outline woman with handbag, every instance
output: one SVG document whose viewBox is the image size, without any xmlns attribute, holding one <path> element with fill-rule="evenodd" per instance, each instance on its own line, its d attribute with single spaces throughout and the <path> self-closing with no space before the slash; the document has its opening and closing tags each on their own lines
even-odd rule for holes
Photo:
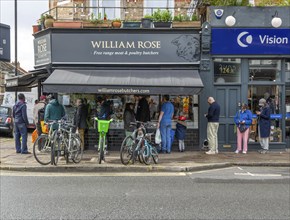
<svg viewBox="0 0 290 220">
<path fill-rule="evenodd" d="M 248 110 L 248 105 L 246 104 L 242 104 L 241 108 L 236 114 L 234 118 L 234 121 L 237 128 L 237 148 L 235 152 L 237 154 L 242 151 L 245 155 L 247 153 L 248 147 L 248 142 L 250 130 L 249 127 L 251 126 L 252 122 L 252 114 L 250 110 Z M 242 143 L 243 145 L 243 152 L 242 149 Z"/>
</svg>

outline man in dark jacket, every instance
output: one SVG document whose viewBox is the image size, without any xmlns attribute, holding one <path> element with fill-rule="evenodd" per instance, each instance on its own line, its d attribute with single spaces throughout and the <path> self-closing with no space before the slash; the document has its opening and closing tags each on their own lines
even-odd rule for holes
<svg viewBox="0 0 290 220">
<path fill-rule="evenodd" d="M 208 104 L 210 105 L 208 109 L 208 113 L 204 115 L 206 116 L 208 120 L 207 131 L 207 136 L 209 148 L 210 150 L 205 153 L 208 154 L 217 154 L 218 152 L 218 130 L 219 124 L 220 108 L 219 104 L 215 101 L 213 97 L 209 97 L 208 100 Z"/>
<path fill-rule="evenodd" d="M 269 150 L 269 140 L 271 127 L 271 123 L 270 118 L 271 110 L 267 102 L 264 98 L 263 98 L 259 100 L 260 111 L 256 111 L 256 113 L 258 117 L 258 127 L 259 139 L 262 149 L 258 151 L 263 154 L 267 153 Z"/>
<path fill-rule="evenodd" d="M 25 100 L 25 97 L 23 93 L 19 93 L 18 96 L 18 101 L 13 107 L 13 115 L 15 127 L 15 137 L 16 153 L 27 154 L 31 152 L 28 152 L 27 143 L 27 127 L 29 123 L 27 115 L 27 108 Z M 22 143 L 21 145 L 20 138 L 22 138 Z"/>
<path fill-rule="evenodd" d="M 144 96 L 139 100 L 137 109 L 136 118 L 137 121 L 146 122 L 150 121 L 150 111 L 149 104 L 145 96 Z"/>
<path fill-rule="evenodd" d="M 87 129 L 87 121 L 88 111 L 86 105 L 84 103 L 83 99 L 77 99 L 77 105 L 76 120 L 76 126 L 78 130 L 82 142 L 81 146 L 84 150 L 84 137 L 85 129 Z"/>
</svg>

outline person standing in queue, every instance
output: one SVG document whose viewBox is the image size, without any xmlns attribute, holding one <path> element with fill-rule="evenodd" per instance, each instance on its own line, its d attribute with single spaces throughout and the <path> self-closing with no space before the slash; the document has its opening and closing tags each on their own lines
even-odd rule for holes
<svg viewBox="0 0 290 220">
<path fill-rule="evenodd" d="M 27 115 L 27 106 L 25 101 L 25 97 L 23 93 L 19 93 L 18 96 L 18 101 L 13 107 L 13 115 L 15 128 L 15 141 L 16 153 L 27 154 L 31 154 L 28 150 L 27 143 L 27 127 L 29 123 Z M 21 143 L 21 139 L 22 137 L 22 141 Z"/>
<path fill-rule="evenodd" d="M 150 121 L 150 111 L 149 104 L 146 98 L 148 97 L 144 96 L 141 96 L 139 100 L 137 108 L 136 119 L 137 121 L 146 122 Z"/>
<path fill-rule="evenodd" d="M 134 130 L 134 126 L 130 126 L 131 121 L 132 122 L 136 122 L 134 111 L 134 104 L 131 102 L 127 103 L 126 102 L 125 109 L 123 117 L 124 121 L 124 125 L 125 133 L 126 137 L 130 135 L 131 135 Z"/>
<path fill-rule="evenodd" d="M 45 122 L 53 120 L 58 120 L 62 119 L 65 115 L 66 114 L 65 111 L 64 106 L 58 102 L 58 100 L 53 96 L 55 95 L 49 95 L 48 98 L 50 100 L 45 109 L 45 113 L 44 120 Z M 58 127 L 58 126 L 55 122 L 52 127 L 55 131 Z"/>
<path fill-rule="evenodd" d="M 174 112 L 174 108 L 173 104 L 169 101 L 169 95 L 164 95 L 163 98 L 163 103 L 161 107 L 161 109 L 158 120 L 157 128 L 160 128 L 161 137 L 161 141 L 162 153 L 171 153 L 171 129 L 172 119 Z"/>
<path fill-rule="evenodd" d="M 79 98 L 78 100 L 77 98 L 77 105 L 76 118 L 75 120 L 77 129 L 80 136 L 82 142 L 81 145 L 82 149 L 84 150 L 85 139 L 84 138 L 85 133 L 85 129 L 87 129 L 87 118 L 88 112 L 83 99 Z"/>
<path fill-rule="evenodd" d="M 220 109 L 220 105 L 215 101 L 213 97 L 208 97 L 208 104 L 210 105 L 208 109 L 208 113 L 205 114 L 205 118 L 206 117 L 208 121 L 207 128 L 207 137 L 208 141 L 209 151 L 205 152 L 207 154 L 217 154 L 218 152 L 218 133 L 219 123 Z"/>
<path fill-rule="evenodd" d="M 264 154 L 268 153 L 269 149 L 269 140 L 271 127 L 271 123 L 270 118 L 271 110 L 267 102 L 264 98 L 263 98 L 259 100 L 259 104 L 260 110 L 258 111 L 256 111 L 256 113 L 258 117 L 258 125 L 259 141 L 262 148 L 262 149 L 258 151 L 259 153 Z"/>
<path fill-rule="evenodd" d="M 235 152 L 237 154 L 241 152 L 241 150 L 243 154 L 246 154 L 248 149 L 248 143 L 250 130 L 249 127 L 251 126 L 252 122 L 252 114 L 250 110 L 248 110 L 248 105 L 243 103 L 240 110 L 238 110 L 234 118 L 234 121 L 236 125 L 237 129 L 237 148 Z M 242 149 L 242 144 L 243 146 L 243 152 Z"/>
</svg>

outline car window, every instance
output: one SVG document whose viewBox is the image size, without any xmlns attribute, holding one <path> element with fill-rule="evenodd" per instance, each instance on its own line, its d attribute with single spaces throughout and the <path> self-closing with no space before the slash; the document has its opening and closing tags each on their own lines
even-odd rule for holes
<svg viewBox="0 0 290 220">
<path fill-rule="evenodd" d="M 2 107 L 0 107 L 0 114 L 6 114 L 7 116 L 8 112 L 8 108 Z"/>
</svg>

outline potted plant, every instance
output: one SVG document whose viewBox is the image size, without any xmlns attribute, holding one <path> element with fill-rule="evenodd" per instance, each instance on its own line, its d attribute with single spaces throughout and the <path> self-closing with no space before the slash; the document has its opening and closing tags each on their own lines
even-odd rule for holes
<svg viewBox="0 0 290 220">
<path fill-rule="evenodd" d="M 97 19 L 93 13 L 91 13 L 91 14 L 88 21 L 83 21 L 83 28 L 92 28 L 96 27 L 101 28 L 106 28 L 111 27 L 111 21 L 110 23 L 107 19 L 106 13 L 104 16 L 104 19 L 101 18 L 101 16 L 100 12 Z"/>
<path fill-rule="evenodd" d="M 44 18 L 44 24 L 45 28 L 53 27 L 54 19 L 52 15 L 48 14 L 44 15 L 45 20 Z"/>
<path fill-rule="evenodd" d="M 115 28 L 120 28 L 122 24 L 121 20 L 119 19 L 114 19 L 112 22 L 112 27 Z"/>
<path fill-rule="evenodd" d="M 144 16 L 145 17 L 141 19 L 141 27 L 144 28 L 151 28 L 152 26 L 153 16 L 148 14 Z"/>
<path fill-rule="evenodd" d="M 172 13 L 168 10 L 161 10 L 159 9 L 153 13 L 153 17 L 154 25 L 155 28 L 170 28 L 172 24 Z"/>
<path fill-rule="evenodd" d="M 130 20 L 126 20 L 128 21 L 123 21 L 122 24 L 122 28 L 140 28 L 141 24 L 141 23 L 140 21 L 136 21 L 132 20 L 132 21 Z"/>
<path fill-rule="evenodd" d="M 200 21 L 198 21 L 198 19 L 196 15 L 194 15 L 191 17 L 187 15 L 179 14 L 176 17 L 175 15 L 172 23 L 172 27 L 175 28 L 183 27 L 181 28 L 192 27 L 200 27 Z"/>
</svg>

